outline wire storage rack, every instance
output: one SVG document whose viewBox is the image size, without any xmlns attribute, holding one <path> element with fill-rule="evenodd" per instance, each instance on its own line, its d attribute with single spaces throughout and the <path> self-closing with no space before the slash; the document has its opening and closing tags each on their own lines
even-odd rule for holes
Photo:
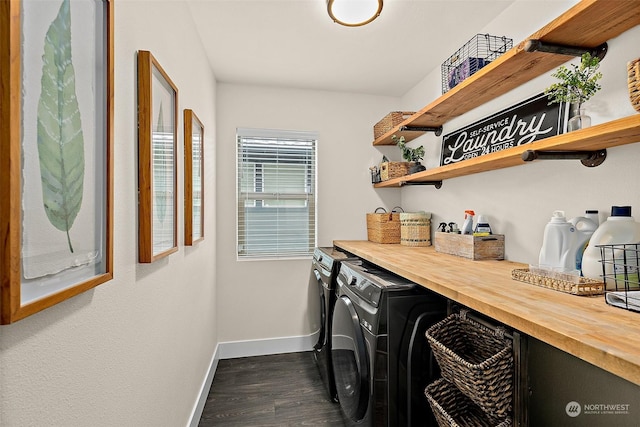
<svg viewBox="0 0 640 427">
<path fill-rule="evenodd" d="M 640 312 L 640 280 L 639 276 L 640 268 L 640 243 L 635 243 L 631 244 L 620 244 L 598 245 L 600 249 L 602 266 L 602 276 L 604 280 L 606 289 L 605 298 L 607 303 L 614 306 L 626 309 L 631 311 Z"/>
<path fill-rule="evenodd" d="M 442 84 L 442 92 L 443 94 L 482 68 L 513 47 L 513 40 L 504 36 L 495 36 L 488 34 L 477 34 L 466 43 L 445 61 L 441 66 Z"/>
</svg>

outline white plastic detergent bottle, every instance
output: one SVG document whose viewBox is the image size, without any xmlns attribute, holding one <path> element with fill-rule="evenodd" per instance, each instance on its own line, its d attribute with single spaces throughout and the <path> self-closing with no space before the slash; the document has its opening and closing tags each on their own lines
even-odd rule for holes
<svg viewBox="0 0 640 427">
<path fill-rule="evenodd" d="M 598 210 L 586 210 L 584 216 L 587 218 L 591 219 L 596 225 L 597 227 L 599 224 L 599 214 Z"/>
<path fill-rule="evenodd" d="M 569 222 L 576 228 L 575 257 L 575 270 L 581 271 L 582 267 L 582 261 L 584 253 L 593 234 L 598 227 L 598 223 L 587 217 L 576 217 L 569 220 Z"/>
<path fill-rule="evenodd" d="M 545 227 L 542 246 L 539 256 L 539 266 L 542 268 L 551 269 L 555 271 L 570 272 L 575 270 L 577 243 L 577 236 L 576 227 L 571 223 L 566 220 L 564 211 L 556 210 Z"/>
<path fill-rule="evenodd" d="M 599 226 L 592 236 L 587 247 L 584 252 L 582 263 L 582 273 L 586 277 L 600 280 L 603 274 L 603 269 L 601 259 L 601 252 L 598 245 L 621 244 L 635 243 L 640 242 L 640 224 L 635 221 L 631 214 L 631 206 L 612 206 L 611 211 L 611 216 Z M 606 272 L 608 275 L 612 272 Z"/>
</svg>

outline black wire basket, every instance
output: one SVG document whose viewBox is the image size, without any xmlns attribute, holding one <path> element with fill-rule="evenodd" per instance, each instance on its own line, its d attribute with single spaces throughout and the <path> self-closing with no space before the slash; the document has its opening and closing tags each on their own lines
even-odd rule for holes
<svg viewBox="0 0 640 427">
<path fill-rule="evenodd" d="M 513 40 L 504 36 L 495 36 L 488 34 L 477 34 L 444 62 L 441 67 L 442 79 L 442 93 L 445 93 L 463 81 L 513 47 Z"/>
<path fill-rule="evenodd" d="M 606 290 L 605 297 L 607 303 L 614 306 L 636 312 L 640 312 L 640 243 L 635 243 L 631 244 L 622 244 L 596 245 L 600 248 L 602 267 L 602 276 L 604 280 Z"/>
</svg>

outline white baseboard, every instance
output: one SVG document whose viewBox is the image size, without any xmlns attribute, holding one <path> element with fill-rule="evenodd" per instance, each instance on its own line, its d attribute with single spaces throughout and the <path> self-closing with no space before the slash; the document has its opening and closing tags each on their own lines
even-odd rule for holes
<svg viewBox="0 0 640 427">
<path fill-rule="evenodd" d="M 187 427 L 197 427 L 203 412 L 219 360 L 245 357 L 287 353 L 307 351 L 311 351 L 318 339 L 319 332 L 306 336 L 276 338 L 247 341 L 224 342 L 217 345 L 213 355 L 206 375 L 203 381 L 199 396 L 194 405 L 189 423 Z"/>
<path fill-rule="evenodd" d="M 190 420 L 187 427 L 198 427 L 206 402 L 213 380 L 219 359 L 219 344 L 215 350 L 212 356 L 210 364 L 201 387 L 197 401 L 196 401 L 191 414 Z"/>
<path fill-rule="evenodd" d="M 235 358 L 297 352 L 307 351 L 311 351 L 317 340 L 317 334 L 313 334 L 308 336 L 286 337 L 246 341 L 224 342 L 219 344 L 219 359 L 230 359 Z"/>
</svg>

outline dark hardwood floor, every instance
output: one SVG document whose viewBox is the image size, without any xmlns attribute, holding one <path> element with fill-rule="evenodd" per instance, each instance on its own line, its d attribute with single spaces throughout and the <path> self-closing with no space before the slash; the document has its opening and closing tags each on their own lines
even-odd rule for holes
<svg viewBox="0 0 640 427">
<path fill-rule="evenodd" d="M 224 426 L 252 427 L 257 426 L 283 427 L 288 426 L 344 426 L 339 405 L 330 401 L 310 352 L 303 352 L 222 360 L 218 365 L 199 425 L 199 427 Z"/>
</svg>

